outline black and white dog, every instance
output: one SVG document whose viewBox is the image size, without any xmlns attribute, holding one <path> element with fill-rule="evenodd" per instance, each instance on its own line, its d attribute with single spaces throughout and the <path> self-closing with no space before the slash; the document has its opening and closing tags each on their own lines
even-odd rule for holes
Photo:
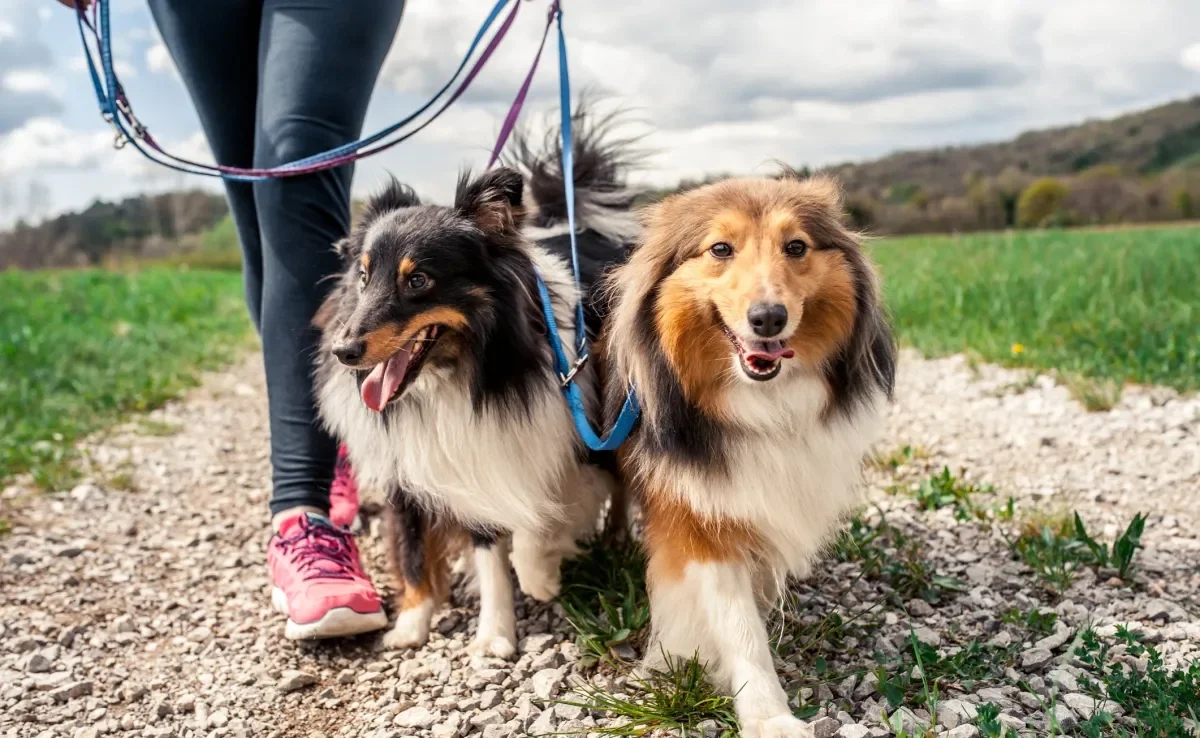
<svg viewBox="0 0 1200 738">
<path fill-rule="evenodd" d="M 563 345 L 574 362 L 576 288 L 571 273 L 559 151 L 553 135 L 540 153 L 518 140 L 517 167 L 461 176 L 453 207 L 422 204 L 412 190 L 394 181 L 375 197 L 350 235 L 337 245 L 347 269 L 316 319 L 325 339 L 317 371 L 320 412 L 329 429 L 346 444 L 360 486 L 386 494 L 389 544 L 399 589 L 397 622 L 384 641 L 390 647 L 418 647 L 427 640 L 433 611 L 447 596 L 450 558 L 470 539 L 481 609 L 474 649 L 503 658 L 515 653 L 515 629 L 508 552 L 523 592 L 544 601 L 558 594 L 560 561 L 577 551 L 577 541 L 595 534 L 605 502 L 617 492 L 615 481 L 582 446 L 553 366 L 535 275 L 547 283 Z M 578 113 L 574 173 L 580 230 L 577 235 L 590 334 L 597 335 L 601 318 L 589 293 L 609 266 L 621 260 L 637 229 L 622 172 L 627 159 L 623 145 L 606 141 L 604 121 L 591 125 Z M 599 376 L 591 361 L 577 375 L 595 420 L 599 419 Z M 533 204 L 525 205 L 526 175 Z"/>
</svg>

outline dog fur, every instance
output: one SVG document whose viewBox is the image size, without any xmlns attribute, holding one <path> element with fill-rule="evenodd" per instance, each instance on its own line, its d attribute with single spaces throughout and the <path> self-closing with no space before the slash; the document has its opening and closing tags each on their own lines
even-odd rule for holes
<svg viewBox="0 0 1200 738">
<path fill-rule="evenodd" d="M 428 639 L 431 615 L 447 596 L 449 559 L 469 539 L 482 607 L 474 647 L 491 656 L 512 656 L 516 639 L 509 565 L 510 555 L 522 591 L 542 601 L 558 595 L 560 561 L 577 551 L 577 541 L 595 534 L 603 505 L 614 494 L 614 480 L 580 442 L 553 366 L 534 274 L 540 274 L 549 288 L 559 332 L 568 359 L 574 362 L 577 291 L 570 270 L 564 203 L 526 204 L 524 178 L 515 168 L 501 167 L 477 177 L 462 176 L 453 207 L 424 205 L 412 191 L 394 182 L 373 199 L 349 237 L 339 244 L 347 269 L 317 318 L 324 338 L 317 371 L 320 414 L 331 432 L 346 443 L 356 477 L 363 489 L 385 491 L 388 537 L 399 588 L 396 624 L 383 640 L 391 647 L 418 647 Z M 582 229 L 578 234 L 585 299 L 603 270 L 624 257 L 624 237 L 637 229 L 609 152 L 597 145 L 604 139 L 579 113 L 575 176 Z M 562 172 L 553 164 L 555 151 L 539 152 L 522 145 L 516 162 L 529 173 L 533 192 L 562 191 Z M 599 385 L 594 363 L 587 363 L 576 376 L 595 421 L 599 421 Z M 408 368 L 391 398 L 384 396 L 395 359 Z M 598 331 L 600 318 L 589 298 L 587 319 L 593 336 Z M 367 397 L 383 405 L 380 412 L 367 407 Z M 525 226 L 531 208 L 538 228 Z"/>
<path fill-rule="evenodd" d="M 861 462 L 880 430 L 883 410 L 893 388 L 896 347 L 880 303 L 875 273 L 856 236 L 840 223 L 841 193 L 833 180 L 787 172 L 776 178 L 726 180 L 667 198 L 644 213 L 644 232 L 629 261 L 611 275 L 612 317 L 606 332 L 606 358 L 612 369 L 606 390 L 610 417 L 632 381 L 643 404 L 642 422 L 619 452 L 621 469 L 642 505 L 654 637 L 647 654 L 652 666 L 660 653 L 677 659 L 699 655 L 720 687 L 733 693 L 744 737 L 809 735 L 808 728 L 793 716 L 774 670 L 763 617 L 788 575 L 806 576 L 812 560 L 859 497 Z M 775 328 L 752 326 L 758 306 L 774 307 Z M 765 340 L 755 333 L 779 329 Z"/>
</svg>

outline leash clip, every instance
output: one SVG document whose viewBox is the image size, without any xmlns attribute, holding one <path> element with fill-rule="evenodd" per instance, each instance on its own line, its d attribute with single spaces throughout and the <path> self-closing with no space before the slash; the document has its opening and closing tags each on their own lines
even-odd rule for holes
<svg viewBox="0 0 1200 738">
<path fill-rule="evenodd" d="M 564 375 L 559 374 L 561 382 L 560 387 L 565 388 L 571 383 L 578 372 L 583 368 L 590 356 L 586 351 L 583 355 L 578 358 L 568 373 Z"/>
<path fill-rule="evenodd" d="M 117 106 L 123 116 L 129 123 L 133 131 L 133 136 L 140 140 L 145 139 L 147 131 L 146 128 L 134 114 L 128 102 L 122 94 L 117 100 Z"/>
<path fill-rule="evenodd" d="M 129 142 L 129 138 L 119 129 L 117 129 L 114 135 L 113 148 L 117 150 L 123 149 Z"/>
</svg>

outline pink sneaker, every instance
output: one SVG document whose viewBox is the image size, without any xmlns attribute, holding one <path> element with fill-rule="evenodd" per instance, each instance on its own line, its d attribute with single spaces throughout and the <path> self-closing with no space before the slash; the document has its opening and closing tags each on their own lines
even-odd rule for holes
<svg viewBox="0 0 1200 738">
<path fill-rule="evenodd" d="M 358 488 L 350 463 L 346 446 L 342 444 L 339 448 L 334 478 L 330 490 L 330 520 L 336 526 L 348 528 L 352 526 L 357 516 L 359 507 Z"/>
<path fill-rule="evenodd" d="M 382 629 L 388 622 L 377 593 L 361 566 L 357 549 L 350 531 L 335 526 L 322 516 L 310 512 L 286 518 L 269 544 L 268 565 L 273 583 L 272 601 L 276 609 L 288 617 L 284 636 L 290 639 L 308 639 L 346 636 Z"/>
</svg>

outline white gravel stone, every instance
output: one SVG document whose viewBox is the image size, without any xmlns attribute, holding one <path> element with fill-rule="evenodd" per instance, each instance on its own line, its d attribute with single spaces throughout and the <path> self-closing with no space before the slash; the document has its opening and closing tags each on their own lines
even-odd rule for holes
<svg viewBox="0 0 1200 738">
<path fill-rule="evenodd" d="M 552 699 L 559 693 L 564 675 L 561 669 L 544 669 L 534 674 L 531 680 L 531 686 L 535 696 L 544 701 Z"/>
<path fill-rule="evenodd" d="M 1035 671 L 1040 669 L 1052 661 L 1054 656 L 1052 652 L 1045 648 L 1039 648 L 1035 647 L 1024 651 L 1021 655 L 1021 668 L 1028 671 Z"/>
<path fill-rule="evenodd" d="M 418 705 L 409 708 L 400 713 L 394 718 L 393 723 L 397 726 L 405 728 L 428 728 L 441 719 L 441 715 L 433 712 L 426 708 Z"/>
<path fill-rule="evenodd" d="M 290 670 L 282 673 L 277 685 L 277 689 L 284 694 L 292 692 L 314 684 L 318 681 L 317 676 L 307 671 Z"/>
<path fill-rule="evenodd" d="M 1118 717 L 1123 712 L 1119 705 L 1110 700 L 1098 700 L 1088 695 L 1077 693 L 1059 694 L 1059 700 L 1081 719 L 1089 719 L 1097 712 L 1105 712 Z"/>
</svg>

